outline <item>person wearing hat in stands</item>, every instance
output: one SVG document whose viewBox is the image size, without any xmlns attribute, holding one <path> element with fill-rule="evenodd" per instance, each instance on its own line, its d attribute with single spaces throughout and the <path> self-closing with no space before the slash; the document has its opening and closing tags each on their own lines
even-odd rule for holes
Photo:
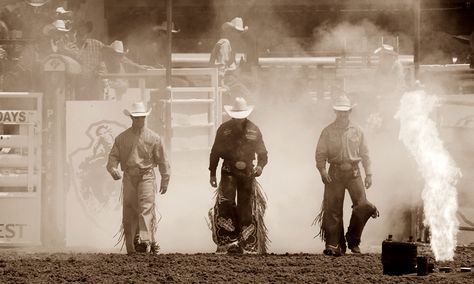
<svg viewBox="0 0 474 284">
<path fill-rule="evenodd" d="M 371 216 L 375 218 L 379 215 L 376 207 L 367 201 L 365 190 L 372 186 L 372 175 L 370 158 L 366 140 L 361 128 L 353 123 L 349 118 L 351 111 L 354 106 L 346 96 L 341 96 L 336 99 L 333 105 L 336 116 L 335 121 L 322 130 L 316 149 L 315 159 L 317 168 L 325 187 L 321 211 L 315 220 L 320 226 L 320 235 L 325 244 L 324 254 L 328 255 L 339 256 L 346 252 L 346 244 L 352 253 L 361 253 L 359 246 L 363 229 L 367 221 Z M 345 235 L 343 224 L 343 209 L 344 197 L 346 188 L 349 192 L 352 202 L 352 214 L 349 226 Z M 365 173 L 365 178 L 363 181 L 359 165 L 360 161 Z M 326 167 L 329 162 L 329 171 Z"/>
<path fill-rule="evenodd" d="M 165 68 L 167 61 L 168 56 L 167 53 L 168 48 L 167 45 L 168 41 L 167 34 L 168 29 L 167 28 L 167 21 L 163 21 L 160 25 L 156 25 L 151 28 L 152 34 L 152 38 L 146 50 L 149 60 L 151 60 L 149 64 L 156 67 Z M 171 33 L 176 34 L 180 32 L 180 30 L 176 28 L 173 21 L 171 24 Z"/>
<path fill-rule="evenodd" d="M 132 126 L 124 131 L 116 137 L 108 158 L 107 169 L 115 181 L 121 179 L 122 175 L 118 168 L 119 164 L 123 173 L 122 185 L 123 195 L 123 219 L 122 223 L 123 233 L 127 253 L 131 254 L 135 252 L 146 252 L 157 253 L 159 248 L 155 236 L 157 221 L 155 206 L 156 179 L 154 169 L 157 165 L 161 176 L 161 180 L 159 192 L 164 195 L 167 191 L 170 177 L 170 166 L 166 156 L 161 137 L 146 127 L 145 120 L 150 112 L 141 101 L 133 104 L 130 110 L 124 110 L 124 114 L 132 119 Z"/>
<path fill-rule="evenodd" d="M 367 134 L 374 133 L 378 133 L 382 131 L 386 132 L 398 127 L 398 123 L 392 118 L 395 114 L 399 99 L 406 89 L 405 76 L 404 70 L 402 64 L 398 58 L 398 54 L 391 45 L 383 44 L 374 51 L 374 55 L 378 56 L 378 63 L 375 70 L 371 92 L 370 103 L 365 105 L 370 105 L 371 111 L 362 112 L 368 114 L 366 121 L 366 125 L 368 130 Z M 390 103 L 390 100 L 395 100 L 397 103 Z"/>
<path fill-rule="evenodd" d="M 248 26 L 244 26 L 242 18 L 238 17 L 224 23 L 221 27 L 221 36 L 211 51 L 209 64 L 213 67 L 217 67 L 218 69 L 220 85 L 224 87 L 229 91 L 237 85 L 245 91 L 240 94 L 250 93 L 249 92 L 246 86 L 239 81 L 239 65 L 245 62 L 245 58 L 241 58 L 240 62 L 236 62 L 236 46 L 243 43 L 242 36 L 244 33 L 248 31 Z M 224 96 L 224 101 L 232 98 L 229 96 Z"/>
<path fill-rule="evenodd" d="M 49 55 L 55 53 L 63 55 L 68 56 L 78 61 L 79 49 L 76 44 L 74 39 L 67 34 L 71 30 L 67 25 L 66 21 L 62 20 L 56 20 L 48 25 L 44 26 L 42 31 L 46 38 L 46 39 L 39 48 L 40 58 L 44 58 L 44 57 Z"/>
<path fill-rule="evenodd" d="M 125 49 L 122 41 L 116 40 L 109 45 L 104 46 L 102 50 L 102 61 L 99 66 L 98 74 L 101 76 L 110 73 L 126 73 L 149 70 L 147 66 L 141 65 L 134 62 L 126 57 L 128 50 Z M 128 81 L 124 78 L 118 78 L 116 79 L 103 79 L 104 89 L 104 99 L 109 100 L 121 100 L 128 88 Z"/>
<path fill-rule="evenodd" d="M 382 46 L 378 48 L 373 53 L 378 56 L 379 61 L 375 73 L 375 91 L 377 94 L 377 96 L 400 95 L 404 92 L 406 86 L 405 81 L 405 77 L 404 70 L 402 64 L 398 58 L 398 54 L 391 45 L 386 44 L 382 44 Z"/>
<path fill-rule="evenodd" d="M 267 240 L 266 231 L 263 219 L 266 203 L 264 196 L 255 178 L 260 176 L 268 160 L 267 152 L 260 129 L 247 118 L 253 110 L 253 106 L 248 105 L 244 98 L 236 97 L 232 105 L 225 105 L 225 109 L 231 119 L 220 126 L 217 131 L 214 143 L 211 150 L 209 167 L 210 173 L 210 185 L 216 189 L 217 185 L 216 171 L 220 159 L 224 159 L 221 169 L 221 177 L 217 193 L 215 206 L 209 212 L 212 226 L 213 240 L 217 245 L 217 253 L 265 253 Z M 253 164 L 256 157 L 257 159 L 256 165 Z"/>
<path fill-rule="evenodd" d="M 66 20 L 70 20 L 72 17 L 72 12 L 64 9 L 64 7 L 60 6 L 61 7 L 57 7 L 55 11 L 56 13 L 56 18 L 59 19 Z"/>
<path fill-rule="evenodd" d="M 127 31 L 126 43 L 130 48 L 130 52 L 129 56 L 136 62 L 156 68 L 165 68 L 167 61 L 168 40 L 167 29 L 167 21 L 164 21 L 159 24 L 141 23 L 132 28 L 128 33 Z M 176 27 L 173 21 L 171 27 L 171 33 L 174 35 L 181 31 Z"/>
</svg>

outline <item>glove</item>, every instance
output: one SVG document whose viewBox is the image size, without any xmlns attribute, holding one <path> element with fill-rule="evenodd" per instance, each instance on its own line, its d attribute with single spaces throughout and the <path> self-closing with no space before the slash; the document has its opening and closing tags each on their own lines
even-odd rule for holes
<svg viewBox="0 0 474 284">
<path fill-rule="evenodd" d="M 258 177 L 261 176 L 263 170 L 261 166 L 256 166 L 254 169 L 254 177 Z"/>
<path fill-rule="evenodd" d="M 113 169 L 111 173 L 112 176 L 114 180 L 118 180 L 122 178 L 120 177 L 122 177 L 120 173 L 117 169 Z"/>
<path fill-rule="evenodd" d="M 167 191 L 167 186 L 161 185 L 160 188 L 159 192 L 161 193 L 159 194 L 165 194 Z"/>
<path fill-rule="evenodd" d="M 365 185 L 366 189 L 370 188 L 370 187 L 372 184 L 372 176 L 370 175 L 366 175 L 365 180 Z"/>
<path fill-rule="evenodd" d="M 210 179 L 210 183 L 212 187 L 216 188 L 217 186 L 217 180 L 216 176 L 211 176 Z"/>
<path fill-rule="evenodd" d="M 320 172 L 321 177 L 322 181 L 324 184 L 328 184 L 332 182 L 332 180 L 330 176 L 327 172 L 328 171 L 324 170 Z"/>
</svg>

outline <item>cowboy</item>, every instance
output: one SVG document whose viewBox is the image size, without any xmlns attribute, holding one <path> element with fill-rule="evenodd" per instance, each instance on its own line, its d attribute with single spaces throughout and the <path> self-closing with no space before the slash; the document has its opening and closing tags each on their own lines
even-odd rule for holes
<svg viewBox="0 0 474 284">
<path fill-rule="evenodd" d="M 265 199 L 255 178 L 260 176 L 268 160 L 267 153 L 260 130 L 254 123 L 247 119 L 253 109 L 243 98 L 237 97 L 232 106 L 224 105 L 225 109 L 231 119 L 220 126 L 217 131 L 210 155 L 210 183 L 212 187 L 217 188 L 216 170 L 220 159 L 224 159 L 221 170 L 221 178 L 217 192 L 215 207 L 210 210 L 210 216 L 213 234 L 213 239 L 217 246 L 217 253 L 265 253 L 267 239 L 265 226 L 262 221 L 265 209 Z M 252 164 L 257 156 L 257 165 Z"/>
<path fill-rule="evenodd" d="M 372 184 L 372 175 L 369 154 L 365 138 L 361 128 L 350 121 L 349 117 L 354 106 L 346 96 L 341 96 L 335 100 L 333 107 L 337 119 L 323 130 L 319 139 L 316 150 L 316 165 L 325 186 L 323 203 L 321 211 L 316 220 L 320 225 L 320 233 L 322 240 L 326 243 L 324 254 L 328 255 L 339 256 L 346 252 L 346 244 L 352 253 L 361 253 L 359 246 L 363 229 L 369 217 L 378 217 L 378 212 L 376 207 L 367 201 L 364 186 L 367 190 Z M 350 223 L 345 236 L 343 225 L 343 210 L 344 196 L 347 188 L 353 203 Z M 362 180 L 359 162 L 361 162 L 365 173 L 365 181 Z M 325 167 L 329 162 L 329 172 Z"/>
<path fill-rule="evenodd" d="M 122 182 L 123 194 L 123 232 L 127 253 L 131 254 L 135 252 L 146 252 L 157 253 L 159 249 L 155 236 L 157 221 L 155 209 L 155 196 L 156 188 L 154 167 L 158 166 L 161 176 L 160 194 L 166 194 L 170 177 L 170 169 L 161 138 L 145 126 L 145 120 L 149 113 L 142 102 L 133 103 L 131 110 L 124 109 L 124 114 L 132 119 L 132 126 L 117 136 L 110 152 L 106 168 L 115 181 L 121 179 L 122 175 L 118 169 L 119 164 L 124 174 Z"/>
<path fill-rule="evenodd" d="M 245 58 L 242 57 L 239 63 L 236 60 L 235 45 L 242 43 L 242 35 L 248 31 L 248 26 L 244 26 L 242 18 L 238 17 L 224 23 L 221 27 L 221 37 L 214 46 L 211 52 L 209 64 L 213 67 L 217 67 L 219 75 L 219 84 L 223 86 L 228 91 L 235 88 L 237 85 L 239 89 L 243 89 L 240 95 L 245 95 L 251 92 L 247 88 L 239 78 L 239 65 L 245 63 Z"/>
</svg>

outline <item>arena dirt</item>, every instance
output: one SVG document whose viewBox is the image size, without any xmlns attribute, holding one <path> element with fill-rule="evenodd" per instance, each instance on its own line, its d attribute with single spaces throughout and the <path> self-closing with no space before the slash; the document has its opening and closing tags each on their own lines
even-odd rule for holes
<svg viewBox="0 0 474 284">
<path fill-rule="evenodd" d="M 239 283 L 474 283 L 474 272 L 460 272 L 460 267 L 474 267 L 474 248 L 470 247 L 457 248 L 454 261 L 446 263 L 435 263 L 435 272 L 425 276 L 417 276 L 416 273 L 402 276 L 392 276 L 382 275 L 381 254 L 347 255 L 335 258 L 317 254 L 270 254 L 263 256 L 245 255 L 237 256 L 206 254 L 175 254 L 141 255 L 78 253 L 34 253 L 15 250 L 0 250 L 0 283 L 62 283 L 66 282 L 105 283 L 222 283 L 226 282 Z M 445 273 L 436 271 L 440 266 L 450 266 L 453 272 Z"/>
</svg>

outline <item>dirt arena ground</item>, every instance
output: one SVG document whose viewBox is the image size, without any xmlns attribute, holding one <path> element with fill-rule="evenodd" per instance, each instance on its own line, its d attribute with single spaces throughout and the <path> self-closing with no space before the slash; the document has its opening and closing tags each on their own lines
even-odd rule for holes
<svg viewBox="0 0 474 284">
<path fill-rule="evenodd" d="M 464 247 L 457 249 L 454 261 L 447 263 L 435 263 L 435 272 L 425 276 L 417 276 L 416 273 L 402 276 L 394 276 L 382 275 L 381 254 L 347 255 L 335 258 L 317 254 L 269 254 L 264 256 L 244 255 L 239 256 L 206 254 L 196 254 L 190 255 L 180 254 L 141 255 L 77 253 L 36 253 L 7 249 L 0 250 L 0 283 L 59 283 L 70 282 L 101 283 L 223 283 L 227 282 L 238 283 L 474 283 L 474 272 L 460 272 L 460 267 L 474 267 L 474 247 Z M 440 266 L 450 266 L 453 272 L 445 273 L 437 271 Z"/>
</svg>

